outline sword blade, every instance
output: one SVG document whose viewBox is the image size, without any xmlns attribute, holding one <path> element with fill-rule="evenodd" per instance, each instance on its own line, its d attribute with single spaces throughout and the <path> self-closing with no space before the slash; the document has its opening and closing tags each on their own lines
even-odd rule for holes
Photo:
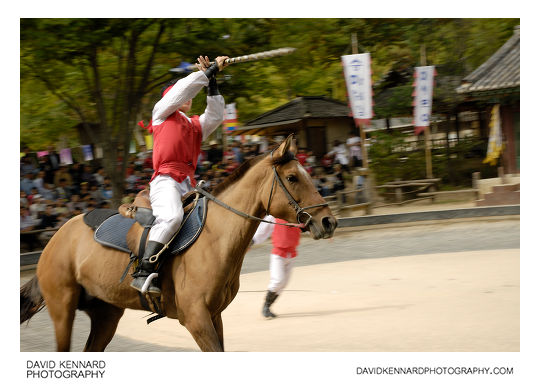
<svg viewBox="0 0 540 385">
<path fill-rule="evenodd" d="M 295 48 L 286 47 L 273 50 L 265 51 L 236 57 L 227 59 L 225 61 L 226 64 L 233 64 L 254 61 L 287 55 L 295 51 L 297 49 Z M 169 71 L 174 72 L 183 72 L 186 70 L 190 71 L 194 71 L 198 69 L 196 65 L 192 64 L 184 69 L 174 68 Z M 213 62 L 210 63 L 213 64 Z"/>
</svg>

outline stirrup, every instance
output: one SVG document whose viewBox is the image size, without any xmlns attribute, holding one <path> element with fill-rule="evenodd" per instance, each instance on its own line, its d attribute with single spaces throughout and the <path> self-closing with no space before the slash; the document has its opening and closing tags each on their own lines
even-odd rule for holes
<svg viewBox="0 0 540 385">
<path fill-rule="evenodd" d="M 156 272 L 152 273 L 146 278 L 146 280 L 141 289 L 141 293 L 145 295 L 148 291 L 149 286 L 150 288 L 151 283 L 154 278 L 158 277 L 158 273 L 154 273 Z"/>
</svg>

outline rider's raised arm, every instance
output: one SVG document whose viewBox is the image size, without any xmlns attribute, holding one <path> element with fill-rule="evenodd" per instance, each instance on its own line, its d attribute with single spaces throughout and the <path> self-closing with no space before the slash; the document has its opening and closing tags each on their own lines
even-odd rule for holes
<svg viewBox="0 0 540 385">
<path fill-rule="evenodd" d="M 204 140 L 223 122 L 224 116 L 225 102 L 223 96 L 219 92 L 216 79 L 217 78 L 213 77 L 210 80 L 208 87 L 207 106 L 204 113 L 200 117 L 200 122 L 202 130 L 202 139 Z"/>
<path fill-rule="evenodd" d="M 201 71 L 197 71 L 178 81 L 176 83 L 155 105 L 152 114 L 152 119 L 154 126 L 162 123 L 173 113 L 177 110 L 185 103 L 191 99 L 193 99 L 204 86 L 208 85 L 208 77 Z"/>
</svg>

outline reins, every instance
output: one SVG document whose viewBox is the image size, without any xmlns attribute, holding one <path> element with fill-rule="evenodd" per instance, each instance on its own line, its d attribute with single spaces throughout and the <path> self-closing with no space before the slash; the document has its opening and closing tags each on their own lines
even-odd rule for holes
<svg viewBox="0 0 540 385">
<path fill-rule="evenodd" d="M 279 223 L 263 219 L 243 212 L 236 209 L 221 201 L 209 192 L 203 189 L 204 182 L 200 182 L 195 188 L 197 192 L 205 196 L 210 200 L 230 211 L 244 218 L 272 224 L 293 227 L 303 228 L 307 227 L 312 219 L 312 215 L 306 212 L 306 210 L 319 207 L 328 206 L 328 203 L 326 202 L 305 207 L 302 208 L 289 192 L 277 172 L 275 165 L 272 165 L 274 176 L 266 210 L 267 215 L 272 200 L 274 188 L 276 180 L 288 199 L 289 203 L 295 210 L 297 217 L 297 223 Z M 307 215 L 306 222 L 302 221 L 303 215 Z M 273 150 L 271 156 L 273 159 Z"/>
<path fill-rule="evenodd" d="M 236 209 L 221 201 L 209 192 L 203 189 L 201 186 L 198 185 L 194 188 L 197 192 L 205 196 L 210 200 L 230 211 L 238 215 L 247 219 L 254 220 L 261 222 L 269 223 L 274 224 L 292 227 L 297 227 L 301 228 L 305 226 L 304 224 L 284 223 L 278 223 L 266 220 L 243 212 Z"/>
</svg>

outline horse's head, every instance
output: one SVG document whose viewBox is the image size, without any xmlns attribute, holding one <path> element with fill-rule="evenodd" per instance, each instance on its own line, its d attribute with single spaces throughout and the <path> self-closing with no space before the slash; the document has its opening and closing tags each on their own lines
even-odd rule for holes
<svg viewBox="0 0 540 385">
<path fill-rule="evenodd" d="M 282 144 L 268 155 L 265 160 L 272 169 L 269 177 L 262 187 L 262 197 L 268 197 L 268 201 L 264 198 L 263 204 L 267 212 L 275 217 L 294 223 L 305 224 L 305 230 L 309 230 L 314 239 L 331 238 L 338 223 L 326 202 L 318 192 L 309 174 L 301 165 L 295 157 L 297 149 L 291 134 Z"/>
</svg>

